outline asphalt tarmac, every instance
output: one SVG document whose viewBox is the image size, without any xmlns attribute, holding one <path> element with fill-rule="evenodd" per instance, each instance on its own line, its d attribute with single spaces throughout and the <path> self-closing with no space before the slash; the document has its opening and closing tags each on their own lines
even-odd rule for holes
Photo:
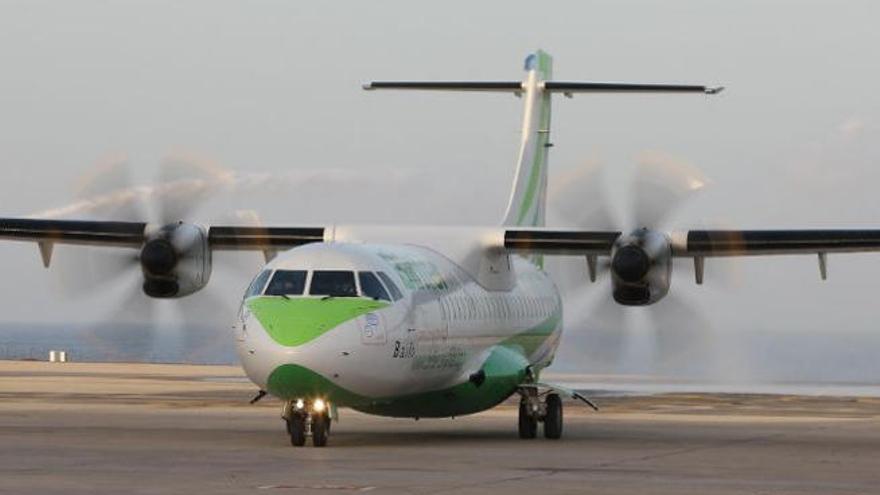
<svg viewBox="0 0 880 495">
<path fill-rule="evenodd" d="M 479 415 L 443 420 L 412 420 L 377 418 L 342 409 L 327 448 L 291 448 L 279 417 L 280 402 L 268 398 L 255 405 L 247 404 L 255 390 L 235 367 L 206 366 L 13 362 L 0 362 L 0 494 L 150 493 L 453 493 L 457 495 L 496 493 L 701 494 L 880 493 L 880 399 L 727 394 L 676 394 L 600 398 L 600 413 L 572 403 L 566 404 L 563 440 L 518 440 L 516 433 L 516 409 L 509 404 Z"/>
</svg>

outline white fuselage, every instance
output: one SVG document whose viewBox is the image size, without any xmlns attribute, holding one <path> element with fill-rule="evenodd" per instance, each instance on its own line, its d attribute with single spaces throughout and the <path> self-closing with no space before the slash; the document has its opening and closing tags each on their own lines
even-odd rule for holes
<svg viewBox="0 0 880 495">
<path fill-rule="evenodd" d="M 331 382 L 333 386 L 364 399 L 379 400 L 444 390 L 466 383 L 471 375 L 480 371 L 492 353 L 503 347 L 504 354 L 536 373 L 552 361 L 561 330 L 561 303 L 555 285 L 543 271 L 526 259 L 514 255 L 504 259 L 513 283 L 504 290 L 488 290 L 478 279 L 485 260 L 471 259 L 458 263 L 434 249 L 418 245 L 361 243 L 336 240 L 296 248 L 279 255 L 264 270 L 299 270 L 311 274 L 321 270 L 382 272 L 391 278 L 403 297 L 366 311 L 329 328 L 311 329 L 315 336 L 306 342 L 286 346 L 265 329 L 266 321 L 303 318 L 295 312 L 317 312 L 319 320 L 335 310 L 330 305 L 339 305 L 339 311 L 351 311 L 352 301 L 304 294 L 284 297 L 253 294 L 245 298 L 236 329 L 237 348 L 246 373 L 258 386 L 280 396 L 288 389 L 269 382 L 274 371 L 285 365 L 296 365 Z M 263 312 L 268 304 L 275 313 L 261 319 L 249 308 Z M 471 271 L 461 265 L 470 263 Z M 321 323 L 305 318 L 313 325 Z M 374 301 L 362 298 L 367 305 Z"/>
</svg>

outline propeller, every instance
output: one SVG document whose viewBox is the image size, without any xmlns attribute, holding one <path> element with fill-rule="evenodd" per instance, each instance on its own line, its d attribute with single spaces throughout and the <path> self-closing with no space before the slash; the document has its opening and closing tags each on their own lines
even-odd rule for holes
<svg viewBox="0 0 880 495">
<path fill-rule="evenodd" d="M 705 359 L 714 353 L 711 323 L 685 298 L 673 291 L 653 304 L 635 307 L 618 304 L 604 287 L 598 298 L 590 290 L 583 260 L 576 260 L 580 267 L 557 266 L 560 286 L 567 295 L 567 326 L 576 328 L 568 335 L 578 343 L 568 349 L 576 348 L 579 356 L 567 356 L 573 362 L 580 362 L 588 371 L 639 374 L 683 375 L 699 370 L 701 374 L 710 373 L 711 364 Z M 608 200 L 608 176 L 597 160 L 592 160 L 572 172 L 550 191 L 555 213 L 566 223 L 580 229 L 621 230 L 624 238 L 631 232 L 662 233 L 674 213 L 710 183 L 700 171 L 685 161 L 664 153 L 649 152 L 638 155 L 628 194 L 629 208 L 614 208 Z M 646 271 L 645 260 L 638 251 L 618 246 L 613 259 L 605 258 L 596 266 L 599 275 L 609 272 L 625 281 L 636 280 Z M 559 357 L 564 358 L 567 351 L 563 347 Z"/>
<path fill-rule="evenodd" d="M 113 360 L 214 362 L 228 342 L 225 335 L 234 316 L 235 304 L 231 290 L 220 292 L 211 287 L 235 288 L 234 298 L 238 295 L 262 263 L 255 253 L 235 253 L 214 276 L 227 279 L 185 298 L 173 301 L 162 301 L 147 296 L 146 276 L 161 278 L 169 275 L 179 264 L 179 252 L 170 244 L 174 237 L 158 235 L 147 241 L 141 250 L 100 247 L 63 246 L 58 250 L 53 264 L 63 293 L 75 297 L 94 296 L 108 299 L 108 290 L 113 293 L 107 306 L 113 308 L 101 323 L 94 325 L 89 334 L 89 344 Z M 162 160 L 152 185 L 138 185 L 134 183 L 127 158 L 118 154 L 105 156 L 76 186 L 76 202 L 61 208 L 43 212 L 37 216 L 52 217 L 75 216 L 79 218 L 144 222 L 148 224 L 147 232 L 188 228 L 194 232 L 201 232 L 198 227 L 180 223 L 192 218 L 207 201 L 232 187 L 235 176 L 214 162 L 189 154 L 175 153 Z M 259 225 L 259 219 L 254 212 L 236 212 L 222 216 L 221 222 L 241 225 Z M 227 360 L 233 357 L 228 355 L 221 358 Z"/>
<path fill-rule="evenodd" d="M 77 201 L 65 207 L 43 212 L 36 216 L 56 218 L 74 216 L 99 220 L 114 220 L 148 223 L 148 230 L 155 230 L 189 219 L 210 196 L 217 193 L 229 184 L 229 174 L 212 162 L 189 155 L 173 154 L 161 160 L 153 185 L 135 185 L 128 160 L 124 155 L 114 154 L 100 159 L 98 164 L 81 179 L 76 187 Z M 144 272 L 162 276 L 171 271 L 177 263 L 176 254 L 166 239 L 156 239 L 147 242 L 142 250 L 113 248 L 68 246 L 60 250 L 56 261 L 63 291 L 69 295 L 77 296 L 89 294 L 105 285 L 111 284 L 130 272 Z"/>
<path fill-rule="evenodd" d="M 62 292 L 68 296 L 101 298 L 102 304 L 113 308 L 102 323 L 93 327 L 91 345 L 104 350 L 104 355 L 117 360 L 154 360 L 216 362 L 218 353 L 227 350 L 229 340 L 225 334 L 238 306 L 238 299 L 253 276 L 264 262 L 262 253 L 220 252 L 210 254 L 217 268 L 211 275 L 212 283 L 189 296 L 171 301 L 154 299 L 144 294 L 144 274 L 164 276 L 175 263 L 176 254 L 160 238 L 140 250 L 96 247 L 56 246 L 52 270 L 58 274 Z M 211 160 L 192 153 L 175 152 L 162 160 L 151 184 L 139 184 L 133 179 L 127 156 L 120 154 L 107 154 L 76 185 L 75 201 L 67 205 L 37 213 L 31 216 L 46 218 L 69 218 L 147 222 L 151 233 L 190 220 L 205 210 L 208 202 L 216 210 L 222 206 L 226 212 L 205 218 L 223 224 L 259 226 L 263 223 L 253 210 L 228 210 L 240 199 L 269 198 L 288 200 L 291 191 L 315 190 L 330 191 L 376 179 L 373 175 L 344 169 L 293 169 L 282 174 L 264 173 L 235 173 Z M 401 183 L 410 176 L 391 172 L 392 182 Z M 172 353 L 168 350 L 182 350 L 186 352 Z"/>
</svg>

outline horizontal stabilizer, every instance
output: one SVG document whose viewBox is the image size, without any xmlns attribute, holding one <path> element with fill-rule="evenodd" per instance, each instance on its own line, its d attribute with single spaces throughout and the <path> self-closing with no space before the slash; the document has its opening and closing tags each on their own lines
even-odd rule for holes
<svg viewBox="0 0 880 495">
<path fill-rule="evenodd" d="M 544 81 L 538 84 L 546 91 L 566 94 L 575 93 L 692 93 L 715 94 L 721 92 L 724 88 L 720 86 L 714 87 L 702 85 L 664 84 L 642 84 L 607 82 L 586 82 Z M 363 89 L 368 90 L 384 89 L 389 90 L 422 90 L 445 91 L 499 92 L 520 93 L 524 91 L 523 82 L 517 81 L 376 81 L 363 84 Z"/>
<path fill-rule="evenodd" d="M 403 90 L 428 90 L 451 91 L 499 92 L 510 92 L 517 93 L 523 91 L 523 83 L 520 81 L 377 81 L 367 83 L 362 86 L 364 90 L 388 89 Z"/>
<path fill-rule="evenodd" d="M 606 82 L 576 82 L 554 81 L 543 82 L 545 91 L 565 93 L 615 93 L 619 92 L 634 93 L 693 93 L 716 94 L 722 91 L 723 87 L 712 87 L 701 85 L 663 84 L 641 84 Z"/>
</svg>

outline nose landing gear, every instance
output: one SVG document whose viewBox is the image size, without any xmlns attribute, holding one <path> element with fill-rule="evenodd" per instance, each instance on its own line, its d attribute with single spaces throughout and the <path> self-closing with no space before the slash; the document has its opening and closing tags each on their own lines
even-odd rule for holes
<svg viewBox="0 0 880 495">
<path fill-rule="evenodd" d="M 290 437 L 291 445 L 299 447 L 305 445 L 307 434 L 308 419 L 306 414 L 300 413 L 293 413 L 286 421 L 287 430 Z"/>
<path fill-rule="evenodd" d="M 326 447 L 330 431 L 331 417 L 329 405 L 321 399 L 316 399 L 307 404 L 301 399 L 285 401 L 282 413 L 290 439 L 291 445 L 298 447 L 305 445 L 307 437 L 311 436 L 313 447 Z"/>
</svg>

